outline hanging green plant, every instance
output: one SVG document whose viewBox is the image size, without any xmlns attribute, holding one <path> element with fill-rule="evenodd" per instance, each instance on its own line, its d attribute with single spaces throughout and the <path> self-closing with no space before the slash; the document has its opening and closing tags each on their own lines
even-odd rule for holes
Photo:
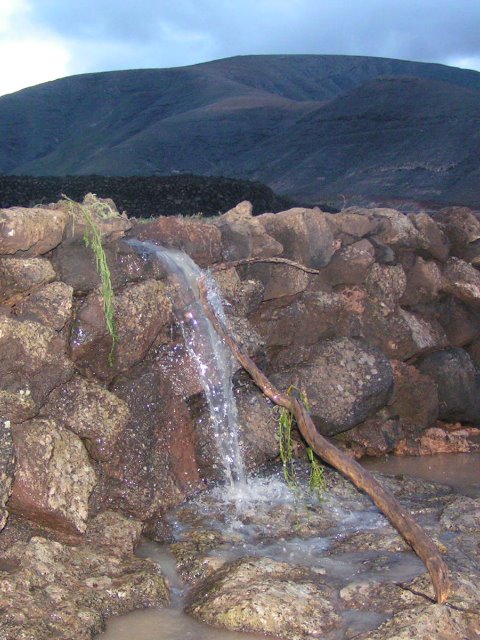
<svg viewBox="0 0 480 640">
<path fill-rule="evenodd" d="M 91 249 L 94 255 L 96 270 L 100 277 L 101 285 L 100 289 L 103 301 L 103 308 L 106 327 L 112 339 L 112 344 L 108 359 L 109 365 L 113 366 L 115 344 L 118 340 L 116 329 L 114 306 L 114 293 L 110 273 L 102 241 L 101 231 L 96 221 L 95 216 L 106 219 L 120 215 L 105 202 L 98 199 L 95 194 L 90 193 L 85 196 L 83 205 L 78 203 L 63 194 L 61 195 L 68 205 L 74 222 L 80 217 L 84 223 L 83 239 L 86 247 Z"/>
<path fill-rule="evenodd" d="M 292 430 L 295 425 L 295 419 L 293 413 L 285 407 L 281 407 L 279 415 L 277 436 L 279 441 L 280 457 L 282 462 L 283 472 L 286 484 L 295 491 L 299 491 L 299 484 L 295 467 L 293 442 L 292 441 Z M 309 492 L 316 495 L 320 499 L 327 488 L 323 467 L 311 448 L 307 447 L 307 455 L 310 465 Z M 308 398 L 305 393 L 300 391 L 293 386 L 290 386 L 286 394 L 290 396 L 295 390 L 300 400 L 308 410 L 309 406 Z"/>
</svg>

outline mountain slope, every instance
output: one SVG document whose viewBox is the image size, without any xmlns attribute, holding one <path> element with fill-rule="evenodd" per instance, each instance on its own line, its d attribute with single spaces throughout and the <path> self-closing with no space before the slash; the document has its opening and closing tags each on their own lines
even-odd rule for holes
<svg viewBox="0 0 480 640">
<path fill-rule="evenodd" d="M 339 194 L 364 198 L 386 196 L 436 201 L 456 201 L 474 205 L 480 203 L 476 185 L 480 170 L 479 143 L 480 73 L 437 65 L 385 59 L 343 56 L 245 56 L 181 68 L 111 72 L 75 76 L 40 85 L 0 98 L 0 172 L 7 174 L 50 175 L 167 175 L 187 172 L 205 175 L 222 175 L 263 181 L 280 193 L 312 202 L 338 198 Z"/>
</svg>

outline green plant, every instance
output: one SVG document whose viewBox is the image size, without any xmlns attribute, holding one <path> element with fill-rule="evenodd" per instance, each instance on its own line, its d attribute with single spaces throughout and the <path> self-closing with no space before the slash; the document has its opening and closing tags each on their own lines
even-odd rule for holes
<svg viewBox="0 0 480 640">
<path fill-rule="evenodd" d="M 295 419 L 293 414 L 289 409 L 282 407 L 280 410 L 277 435 L 279 440 L 280 456 L 282 462 L 284 478 L 288 486 L 295 490 L 299 490 L 299 485 L 294 460 L 294 451 L 292 439 L 292 430 L 295 424 Z M 320 464 L 311 447 L 307 447 L 306 451 L 310 466 L 309 491 L 315 494 L 320 500 L 327 487 L 322 465 Z M 295 387 L 291 386 L 287 391 L 287 395 L 291 395 L 295 391 L 299 394 L 299 398 L 308 410 L 309 405 L 307 397 L 304 392 L 299 392 Z"/>
<path fill-rule="evenodd" d="M 118 337 L 116 330 L 114 307 L 114 295 L 110 272 L 103 246 L 101 230 L 94 217 L 105 219 L 115 217 L 119 215 L 107 202 L 98 199 L 95 194 L 90 193 L 85 196 L 83 204 L 79 204 L 62 193 L 63 199 L 67 202 L 74 221 L 80 216 L 84 223 L 83 239 L 87 248 L 91 248 L 94 255 L 96 269 L 101 281 L 101 291 L 105 321 L 107 329 L 112 339 L 112 344 L 109 356 L 109 366 L 113 365 L 114 350 Z"/>
</svg>

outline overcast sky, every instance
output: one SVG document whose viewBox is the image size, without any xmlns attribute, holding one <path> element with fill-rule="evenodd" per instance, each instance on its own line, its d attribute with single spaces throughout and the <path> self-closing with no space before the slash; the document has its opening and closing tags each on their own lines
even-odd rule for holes
<svg viewBox="0 0 480 640">
<path fill-rule="evenodd" d="M 440 63 L 480 70 L 480 0 L 282 0 L 0 0 L 0 95 L 39 83 L 73 74 L 121 69 L 182 66 L 235 55 L 285 53 L 336 54 L 369 55 Z"/>
</svg>

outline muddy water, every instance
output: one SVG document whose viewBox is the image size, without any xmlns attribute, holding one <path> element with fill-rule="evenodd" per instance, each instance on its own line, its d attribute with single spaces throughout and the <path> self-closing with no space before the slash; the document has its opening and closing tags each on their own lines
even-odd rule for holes
<svg viewBox="0 0 480 640">
<path fill-rule="evenodd" d="M 480 497 L 480 453 L 463 453 L 459 454 L 440 454 L 433 456 L 425 456 L 421 457 L 413 456 L 394 456 L 365 459 L 361 463 L 370 470 L 391 475 L 404 475 L 449 485 L 458 493 L 472 497 Z"/>
</svg>

